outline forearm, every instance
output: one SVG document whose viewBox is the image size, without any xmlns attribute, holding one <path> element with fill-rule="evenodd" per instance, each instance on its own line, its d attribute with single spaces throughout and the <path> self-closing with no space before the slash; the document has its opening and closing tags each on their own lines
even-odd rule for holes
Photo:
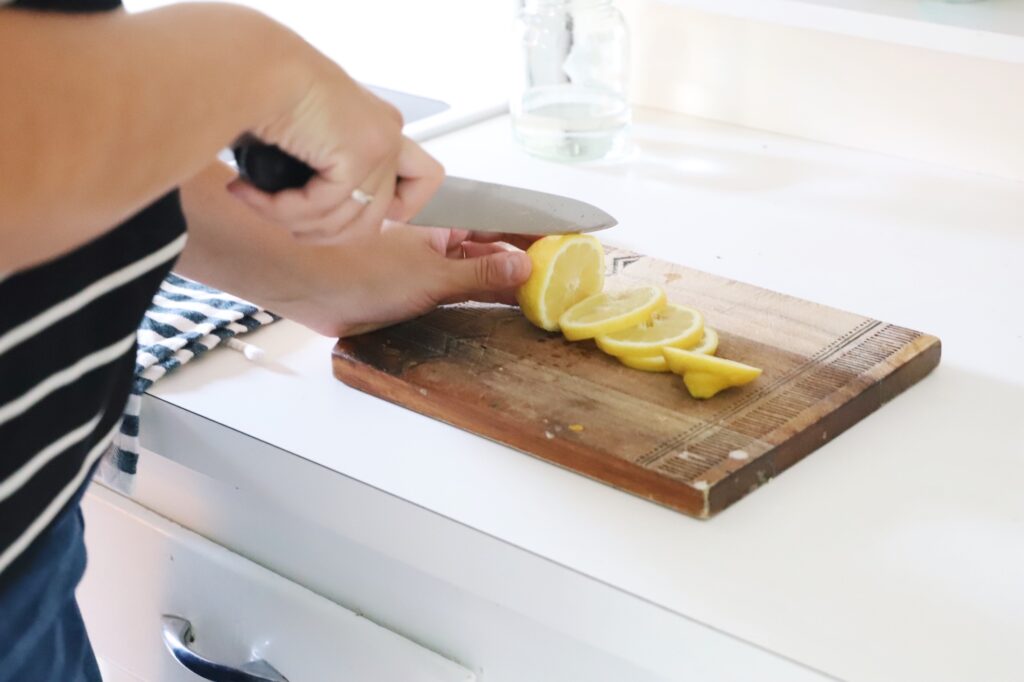
<svg viewBox="0 0 1024 682">
<path fill-rule="evenodd" d="M 91 239 L 193 175 L 238 134 L 263 123 L 298 100 L 306 86 L 298 55 L 307 47 L 296 36 L 256 12 L 229 5 L 186 4 L 139 14 L 107 13 L 98 16 L 66 15 L 0 9 L 0 79 L 4 100 L 0 126 L 0 271 L 20 268 L 58 254 Z"/>
</svg>

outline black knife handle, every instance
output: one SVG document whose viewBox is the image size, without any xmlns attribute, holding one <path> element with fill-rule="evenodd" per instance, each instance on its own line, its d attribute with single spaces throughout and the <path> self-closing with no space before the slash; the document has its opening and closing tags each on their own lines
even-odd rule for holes
<svg viewBox="0 0 1024 682">
<path fill-rule="evenodd" d="M 243 135 L 232 147 L 240 177 L 262 191 L 269 193 L 275 193 L 284 189 L 301 188 L 316 174 L 315 170 L 305 163 L 295 158 L 277 146 L 264 143 L 252 135 Z"/>
</svg>

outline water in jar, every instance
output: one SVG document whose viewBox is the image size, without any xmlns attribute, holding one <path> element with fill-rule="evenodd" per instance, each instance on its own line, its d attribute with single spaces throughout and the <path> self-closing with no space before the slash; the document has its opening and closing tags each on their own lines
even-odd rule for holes
<svg viewBox="0 0 1024 682">
<path fill-rule="evenodd" d="M 625 24 L 610 0 L 526 0 L 520 12 L 520 35 L 523 58 L 520 75 L 511 103 L 513 130 L 516 138 L 527 151 L 546 158 L 561 160 L 590 160 L 616 154 L 623 147 L 630 116 L 626 93 L 626 73 L 628 66 L 628 48 Z"/>
</svg>

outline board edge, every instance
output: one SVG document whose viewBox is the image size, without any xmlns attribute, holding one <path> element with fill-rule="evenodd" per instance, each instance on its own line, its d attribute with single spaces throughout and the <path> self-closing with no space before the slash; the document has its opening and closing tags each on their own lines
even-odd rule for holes
<svg viewBox="0 0 1024 682">
<path fill-rule="evenodd" d="M 768 482 L 879 409 L 888 402 L 922 380 L 941 363 L 942 341 L 937 337 L 924 334 L 912 343 L 919 348 L 911 358 L 785 442 L 773 448 L 746 467 L 711 487 L 708 497 L 707 519 L 713 517 Z"/>
</svg>

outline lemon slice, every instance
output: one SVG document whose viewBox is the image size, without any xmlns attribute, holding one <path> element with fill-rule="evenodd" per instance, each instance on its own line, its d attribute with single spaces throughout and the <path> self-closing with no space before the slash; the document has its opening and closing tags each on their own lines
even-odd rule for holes
<svg viewBox="0 0 1024 682">
<path fill-rule="evenodd" d="M 535 325 L 549 331 L 559 331 L 558 319 L 565 311 L 577 303 L 601 291 L 604 283 L 604 251 L 598 239 L 588 235 L 570 234 L 544 237 L 531 245 L 527 252 L 531 259 L 533 267 L 530 278 L 516 291 L 516 297 L 526 318 Z"/>
<path fill-rule="evenodd" d="M 667 305 L 667 299 L 664 291 L 659 287 L 651 285 L 639 288 L 615 292 L 604 292 L 587 298 L 569 308 L 559 319 L 559 325 L 565 337 L 571 341 L 583 340 L 633 327 L 650 319 L 651 315 Z"/>
<path fill-rule="evenodd" d="M 703 336 L 698 345 L 690 349 L 691 352 L 709 355 L 714 355 L 718 349 L 719 341 L 719 337 L 716 331 L 708 327 L 704 327 Z"/>
<path fill-rule="evenodd" d="M 665 308 L 653 314 L 649 320 L 630 328 L 609 334 L 597 336 L 595 340 L 599 348 L 611 355 L 622 357 L 629 356 L 656 356 L 660 354 L 663 347 L 694 347 L 702 337 L 704 325 L 702 314 L 691 308 L 669 303 Z"/>
<path fill-rule="evenodd" d="M 709 398 L 724 389 L 749 383 L 761 375 L 762 370 L 745 364 L 683 349 L 667 347 L 662 351 L 672 371 L 683 376 L 683 381 L 692 397 L 704 399 Z"/>
<path fill-rule="evenodd" d="M 670 372 L 671 369 L 663 354 L 653 356 L 624 356 L 616 358 L 624 365 L 631 368 L 649 372 Z M 704 335 L 699 345 L 689 350 L 692 352 L 712 355 L 716 352 L 719 341 L 718 334 L 712 329 L 705 326 Z"/>
<path fill-rule="evenodd" d="M 649 372 L 670 372 L 671 370 L 667 362 L 663 356 L 654 355 L 656 356 L 624 356 L 616 358 L 622 364 L 633 369 Z"/>
</svg>

